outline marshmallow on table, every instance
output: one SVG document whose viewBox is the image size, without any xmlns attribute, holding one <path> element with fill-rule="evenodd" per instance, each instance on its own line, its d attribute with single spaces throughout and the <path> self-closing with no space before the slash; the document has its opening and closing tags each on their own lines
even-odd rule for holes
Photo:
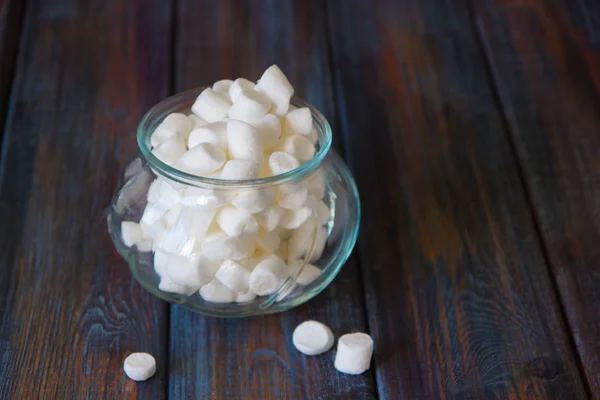
<svg viewBox="0 0 600 400">
<path fill-rule="evenodd" d="M 231 203 L 235 207 L 249 213 L 254 214 L 261 212 L 271 206 L 275 197 L 275 190 L 271 188 L 267 188 L 263 189 L 244 189 L 237 192 Z"/>
<path fill-rule="evenodd" d="M 229 154 L 232 159 L 244 159 L 254 161 L 257 163 L 261 163 L 263 158 L 263 150 L 262 139 L 257 129 L 250 125 L 244 122 L 231 119 L 227 121 L 227 137 Z"/>
<path fill-rule="evenodd" d="M 286 211 L 282 208 L 276 205 L 274 205 L 261 212 L 257 213 L 253 215 L 256 220 L 262 228 L 269 232 L 275 230 L 279 225 Z"/>
<path fill-rule="evenodd" d="M 304 135 L 310 135 L 313 129 L 313 125 L 312 116 L 309 108 L 305 107 L 302 107 L 289 112 L 285 115 L 283 126 L 283 134 L 290 136 L 297 134 Z"/>
<path fill-rule="evenodd" d="M 220 179 L 231 180 L 245 180 L 257 178 L 259 174 L 260 170 L 260 164 L 254 161 L 250 160 L 240 160 L 234 159 L 226 162 L 220 174 Z"/>
<path fill-rule="evenodd" d="M 206 301 L 214 303 L 229 303 L 234 302 L 236 297 L 235 293 L 218 281 L 214 280 L 208 284 L 201 287 L 199 291 L 200 296 Z"/>
<path fill-rule="evenodd" d="M 278 232 L 268 232 L 264 230 L 259 230 L 256 236 L 256 244 L 258 249 L 266 253 L 275 253 L 279 246 L 281 241 Z"/>
<path fill-rule="evenodd" d="M 268 97 L 272 104 L 271 112 L 281 118 L 288 112 L 290 100 L 294 93 L 294 89 L 283 72 L 275 65 L 271 65 L 263 74 L 255 87 L 255 90 L 263 93 Z"/>
<path fill-rule="evenodd" d="M 280 191 L 277 201 L 278 205 L 283 208 L 290 210 L 298 210 L 302 208 L 307 204 L 308 198 L 308 189 L 301 189 L 294 192 L 287 193 Z"/>
<path fill-rule="evenodd" d="M 270 156 L 268 162 L 269 167 L 273 175 L 279 175 L 292 170 L 300 166 L 300 162 L 290 154 L 283 152 L 273 152 Z"/>
<path fill-rule="evenodd" d="M 316 355 L 321 354 L 329 350 L 334 345 L 334 336 L 330 328 L 319 322 L 312 320 L 304 322 L 297 326 L 293 333 L 292 340 L 295 347 L 301 352 L 307 355 Z"/>
<path fill-rule="evenodd" d="M 186 152 L 186 147 L 182 136 L 178 131 L 176 133 L 161 143 L 152 150 L 152 153 L 164 163 L 170 165 Z"/>
<path fill-rule="evenodd" d="M 219 169 L 224 164 L 226 159 L 225 154 L 221 148 L 211 143 L 201 143 L 184 153 L 175 163 L 175 167 L 192 174 L 201 176 L 209 174 Z"/>
<path fill-rule="evenodd" d="M 290 270 L 290 274 L 293 276 L 302 268 L 296 279 L 297 283 L 304 286 L 308 285 L 315 281 L 322 273 L 321 269 L 313 265 L 308 263 L 302 267 L 305 261 L 301 260 L 296 260 L 288 263 Z"/>
<path fill-rule="evenodd" d="M 193 113 L 209 123 L 219 121 L 226 117 L 231 104 L 231 103 L 211 88 L 207 88 L 200 94 L 191 108 Z"/>
<path fill-rule="evenodd" d="M 286 270 L 286 264 L 278 257 L 272 256 L 265 259 L 256 265 L 250 276 L 249 282 L 250 288 L 253 292 L 259 295 L 266 295 L 274 293 L 282 286 L 288 276 Z"/>
<path fill-rule="evenodd" d="M 246 122 L 251 122 L 261 120 L 268 112 L 271 106 L 269 99 L 262 93 L 252 90 L 243 90 L 238 96 L 228 111 L 229 118 Z"/>
<path fill-rule="evenodd" d="M 136 381 L 144 381 L 152 377 L 156 371 L 156 362 L 153 356 L 148 353 L 142 352 L 137 352 L 129 355 L 124 362 L 124 371 L 129 378 Z"/>
<path fill-rule="evenodd" d="M 221 265 L 215 275 L 216 279 L 233 292 L 245 294 L 250 290 L 249 283 L 250 272 L 245 268 L 234 260 L 226 259 Z"/>
<path fill-rule="evenodd" d="M 217 121 L 194 129 L 190 132 L 187 143 L 188 148 L 191 149 L 201 143 L 211 143 L 219 147 L 225 152 L 227 149 L 227 137 L 226 122 L 222 121 Z"/>
<path fill-rule="evenodd" d="M 121 229 L 122 241 L 127 247 L 131 247 L 135 245 L 141 241 L 143 236 L 141 228 L 139 224 L 134 222 L 128 221 L 123 221 L 121 224 Z"/>
<path fill-rule="evenodd" d="M 315 148 L 313 144 L 303 135 L 296 134 L 291 136 L 287 136 L 283 141 L 282 146 L 283 151 L 293 156 L 300 161 L 307 161 L 313 158 L 315 154 Z"/>
<path fill-rule="evenodd" d="M 230 98 L 232 102 L 235 102 L 240 94 L 245 90 L 250 90 L 255 87 L 255 83 L 248 80 L 244 78 L 237 78 L 229 88 L 228 92 Z"/>
<path fill-rule="evenodd" d="M 255 249 L 255 243 L 252 239 L 229 237 L 223 233 L 223 236 L 219 236 L 205 239 L 201 246 L 202 251 L 208 259 L 214 262 L 221 261 L 226 259 L 241 260 L 251 255 Z"/>
<path fill-rule="evenodd" d="M 373 341 L 371 337 L 364 333 L 352 333 L 341 336 L 338 341 L 337 352 L 335 359 L 334 365 L 337 370 L 343 373 L 355 375 L 359 375 L 369 369 L 373 351 Z"/>
<path fill-rule="evenodd" d="M 216 221 L 221 230 L 229 236 L 236 237 L 242 235 L 253 235 L 257 233 L 259 226 L 257 222 L 251 214 L 237 208 L 230 206 L 224 206 L 217 215 Z"/>
<path fill-rule="evenodd" d="M 264 149 L 268 150 L 271 149 L 277 145 L 281 136 L 282 131 L 281 124 L 279 119 L 276 115 L 272 114 L 267 114 L 257 122 L 253 122 L 252 125 L 256 127 L 259 131 L 262 137 Z"/>
</svg>

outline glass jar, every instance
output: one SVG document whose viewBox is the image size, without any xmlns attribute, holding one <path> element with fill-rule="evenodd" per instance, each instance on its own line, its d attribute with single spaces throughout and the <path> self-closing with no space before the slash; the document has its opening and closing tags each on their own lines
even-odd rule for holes
<svg viewBox="0 0 600 400">
<path fill-rule="evenodd" d="M 177 94 L 157 104 L 142 118 L 137 131 L 137 140 L 141 155 L 123 169 L 120 188 L 109 207 L 108 228 L 115 247 L 127 262 L 134 277 L 144 288 L 163 300 L 178 304 L 208 316 L 237 317 L 284 311 L 308 301 L 328 286 L 347 260 L 355 244 L 359 228 L 360 210 L 357 188 L 347 166 L 331 148 L 332 136 L 330 125 L 320 112 L 302 100 L 292 98 L 292 106 L 310 108 L 317 137 L 315 157 L 299 167 L 277 176 L 239 181 L 223 180 L 192 175 L 165 164 L 151 152 L 150 136 L 166 116 L 175 112 L 189 114 L 191 106 L 204 87 Z M 244 298 L 244 294 L 234 294 L 208 302 L 199 293 L 198 282 L 190 286 L 173 285 L 171 271 L 165 271 L 177 260 L 200 258 L 210 266 L 203 269 L 203 285 L 211 282 L 224 257 L 234 259 L 251 274 L 258 263 L 266 258 L 271 251 L 285 263 L 285 276 L 280 276 L 276 288 L 261 296 Z M 260 232 L 245 236 L 242 232 L 223 232 L 215 222 L 216 215 L 226 209 L 230 212 L 241 209 L 250 214 L 260 223 Z M 128 221 L 139 223 L 144 239 L 136 245 L 124 241 L 123 230 Z M 303 202 L 302 208 L 290 211 Z M 206 260 L 206 254 L 211 254 L 212 259 Z"/>
</svg>

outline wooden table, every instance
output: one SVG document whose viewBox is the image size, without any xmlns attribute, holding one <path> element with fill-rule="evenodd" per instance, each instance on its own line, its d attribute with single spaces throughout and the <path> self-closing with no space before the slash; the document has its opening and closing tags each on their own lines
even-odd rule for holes
<svg viewBox="0 0 600 400">
<path fill-rule="evenodd" d="M 600 399 L 600 2 L 592 0 L 294 0 L 138 0 L 134 1 L 36 0 L 1 0 L 0 5 L 0 124 L 3 128 L 0 169 L 0 399 L 484 399 Z M 321 109 L 334 126 L 335 145 L 354 173 L 361 195 L 363 215 L 358 247 L 336 281 L 312 302 L 282 314 L 239 320 L 207 318 L 154 299 L 137 284 L 109 241 L 104 212 L 117 188 L 119 171 L 136 151 L 134 131 L 141 116 L 154 104 L 170 94 L 227 77 L 256 77 L 273 62 L 286 72 L 300 95 Z M 302 356 L 291 345 L 291 334 L 297 323 L 310 318 L 327 322 L 337 335 L 354 330 L 369 332 L 377 343 L 372 369 L 360 376 L 344 376 L 333 369 L 333 352 L 317 357 Z M 150 351 L 159 362 L 156 376 L 143 384 L 128 380 L 122 371 L 122 360 L 132 351 Z"/>
</svg>

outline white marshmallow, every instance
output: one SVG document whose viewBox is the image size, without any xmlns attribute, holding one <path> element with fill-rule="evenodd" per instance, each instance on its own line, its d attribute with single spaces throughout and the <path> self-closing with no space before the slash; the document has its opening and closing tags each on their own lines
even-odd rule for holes
<svg viewBox="0 0 600 400">
<path fill-rule="evenodd" d="M 311 262 L 315 262 L 320 259 L 323 253 L 326 246 L 327 236 L 327 230 L 323 227 L 319 227 L 317 231 L 317 236 L 316 234 L 315 242 L 312 255 L 309 261 Z"/>
<path fill-rule="evenodd" d="M 277 145 L 281 136 L 282 130 L 281 124 L 279 119 L 276 115 L 272 114 L 267 114 L 258 122 L 253 124 L 259 131 L 262 137 L 263 145 L 266 150 L 271 149 Z"/>
<path fill-rule="evenodd" d="M 278 248 L 274 254 L 280 258 L 287 261 L 287 257 L 289 242 L 288 240 L 284 240 L 280 235 L 280 240 L 281 240 L 280 244 Z"/>
<path fill-rule="evenodd" d="M 189 135 L 187 145 L 189 149 L 191 149 L 201 143 L 211 143 L 219 147 L 225 152 L 227 149 L 227 136 L 226 123 L 223 121 L 218 121 L 193 129 Z"/>
<path fill-rule="evenodd" d="M 227 259 L 221 265 L 215 276 L 222 284 L 234 292 L 244 294 L 249 291 L 249 282 L 250 272 L 237 262 Z"/>
<path fill-rule="evenodd" d="M 262 139 L 257 129 L 244 122 L 235 120 L 228 120 L 227 125 L 227 132 L 228 148 L 230 157 L 234 159 L 242 159 L 251 160 L 261 164 L 263 155 L 263 150 Z"/>
<path fill-rule="evenodd" d="M 218 92 L 228 92 L 230 87 L 233 83 L 233 81 L 228 79 L 224 79 L 218 81 L 214 83 L 212 87 L 213 91 Z"/>
<path fill-rule="evenodd" d="M 198 249 L 194 249 L 195 242 L 186 234 L 182 224 L 178 224 L 171 229 L 165 231 L 158 240 L 155 241 L 155 248 L 161 250 L 171 253 L 188 256 Z"/>
<path fill-rule="evenodd" d="M 177 284 L 172 281 L 168 276 L 164 275 L 159 282 L 158 289 L 165 292 L 173 293 L 188 296 L 194 293 L 198 290 L 198 287 L 186 286 Z"/>
<path fill-rule="evenodd" d="M 259 174 L 260 170 L 260 164 L 254 161 L 250 160 L 230 160 L 226 162 L 220 175 L 220 179 L 229 180 L 244 180 L 257 178 Z"/>
<path fill-rule="evenodd" d="M 306 263 L 298 275 L 296 281 L 299 284 L 305 286 L 310 284 L 316 280 L 322 273 L 321 269 L 311 264 Z M 300 269 L 305 262 L 301 260 L 296 260 L 288 263 L 289 265 L 291 275 L 295 275 Z"/>
<path fill-rule="evenodd" d="M 171 281 L 179 285 L 195 287 L 198 289 L 202 286 L 207 284 L 213 280 L 218 264 L 216 266 L 205 257 L 203 255 L 192 257 L 184 257 L 170 254 L 166 272 Z"/>
<path fill-rule="evenodd" d="M 305 180 L 305 185 L 311 195 L 315 196 L 316 199 L 322 200 L 325 196 L 326 179 L 324 171 L 320 168 Z"/>
<path fill-rule="evenodd" d="M 317 246 L 321 248 L 321 244 L 316 241 L 320 238 L 314 219 L 311 219 L 298 228 L 294 230 L 291 237 L 290 237 L 288 249 L 288 262 L 291 262 L 295 260 L 305 258 L 313 245 L 314 241 L 313 255 L 317 249 L 318 250 Z"/>
<path fill-rule="evenodd" d="M 280 226 L 277 231 L 279 234 L 282 241 L 288 241 L 292 235 L 294 231 L 293 229 L 288 229 Z"/>
<path fill-rule="evenodd" d="M 315 148 L 311 142 L 303 135 L 295 134 L 295 135 L 286 137 L 283 141 L 282 146 L 282 150 L 293 156 L 300 161 L 307 161 L 313 158 L 315 154 Z"/>
<path fill-rule="evenodd" d="M 221 261 L 226 259 L 241 260 L 247 257 L 253 253 L 255 248 L 255 242 L 252 240 L 224 236 L 209 239 L 207 238 L 201 245 L 202 252 L 206 255 L 208 259 L 214 262 Z"/>
<path fill-rule="evenodd" d="M 151 146 L 156 147 L 171 137 L 178 132 L 179 132 L 183 140 L 185 139 L 191 130 L 193 125 L 193 121 L 189 119 L 186 115 L 178 113 L 172 113 L 166 117 L 156 129 L 151 137 Z"/>
<path fill-rule="evenodd" d="M 260 262 L 251 273 L 249 281 L 250 289 L 258 295 L 266 295 L 274 293 L 281 287 L 287 277 L 286 264 L 279 258 L 275 256 L 271 256 Z"/>
<path fill-rule="evenodd" d="M 210 88 L 207 88 L 200 94 L 191 108 L 193 113 L 209 123 L 219 121 L 226 117 L 231 103 Z"/>
<path fill-rule="evenodd" d="M 273 152 L 269 158 L 268 164 L 270 169 L 273 176 L 282 174 L 286 172 L 290 171 L 300 166 L 300 162 L 290 154 L 283 152 Z"/>
<path fill-rule="evenodd" d="M 318 135 L 317 131 L 313 128 L 313 129 L 309 135 L 305 135 L 305 136 L 314 147 L 317 144 L 318 140 Z"/>
<path fill-rule="evenodd" d="M 154 265 L 154 269 L 157 274 L 160 278 L 166 277 L 166 273 L 170 257 L 170 254 L 157 249 L 154 253 L 154 259 L 153 257 Z"/>
<path fill-rule="evenodd" d="M 275 190 L 271 188 L 264 189 L 248 189 L 240 190 L 232 200 L 232 205 L 237 208 L 252 214 L 261 212 L 271 206 L 275 197 Z"/>
<path fill-rule="evenodd" d="M 154 148 L 152 152 L 157 158 L 166 164 L 170 165 L 174 163 L 179 157 L 185 153 L 186 147 L 181 134 L 177 132 Z"/>
<path fill-rule="evenodd" d="M 271 255 L 270 255 L 259 254 L 252 257 L 244 258 L 246 259 L 239 260 L 240 265 L 241 265 L 249 271 L 253 271 L 256 266 L 259 263 Z"/>
<path fill-rule="evenodd" d="M 279 225 L 286 211 L 277 205 L 273 205 L 267 209 L 254 215 L 254 217 L 261 227 L 267 231 L 270 232 L 276 229 Z"/>
<path fill-rule="evenodd" d="M 232 102 L 236 101 L 243 90 L 250 90 L 255 87 L 255 83 L 252 82 L 244 78 L 237 78 L 234 82 L 229 89 L 229 96 Z"/>
<path fill-rule="evenodd" d="M 368 334 L 362 333 L 352 333 L 341 336 L 338 341 L 337 352 L 335 359 L 334 365 L 337 370 L 343 373 L 355 375 L 359 375 L 369 369 L 373 351 L 373 340 Z"/>
<path fill-rule="evenodd" d="M 264 230 L 259 230 L 259 231 L 256 237 L 256 244 L 258 249 L 266 253 L 275 253 L 279 246 L 281 241 L 279 236 L 277 232 L 268 232 Z"/>
<path fill-rule="evenodd" d="M 330 328 L 319 322 L 312 320 L 304 322 L 297 326 L 293 333 L 292 340 L 295 347 L 301 352 L 307 355 L 316 355 L 321 354 L 329 350 L 334 345 L 334 336 Z"/>
<path fill-rule="evenodd" d="M 230 108 L 228 112 L 229 118 L 246 122 L 252 122 L 261 120 L 268 112 L 271 106 L 269 99 L 262 93 L 251 90 L 244 90 L 239 95 Z"/>
<path fill-rule="evenodd" d="M 212 210 L 226 203 L 226 200 L 223 192 L 216 190 L 209 189 L 190 186 L 183 191 L 180 201 L 184 206 L 195 206 L 203 208 L 205 210 Z"/>
<path fill-rule="evenodd" d="M 307 204 L 308 198 L 308 189 L 302 189 L 295 192 L 288 193 L 280 192 L 277 200 L 278 205 L 286 209 L 291 210 L 298 210 L 302 208 Z"/>
<path fill-rule="evenodd" d="M 151 252 L 153 247 L 153 241 L 150 239 L 144 239 L 136 244 L 136 246 L 139 252 Z"/>
<path fill-rule="evenodd" d="M 124 362 L 124 371 L 129 378 L 136 381 L 144 381 L 152 377 L 156 371 L 156 362 L 153 356 L 148 353 L 141 352 L 137 352 L 129 355 Z"/>
<path fill-rule="evenodd" d="M 199 289 L 199 293 L 202 298 L 206 301 L 214 303 L 230 303 L 235 301 L 235 294 L 229 289 L 217 280 L 213 280 L 213 281 Z"/>
<path fill-rule="evenodd" d="M 164 224 L 167 229 L 173 228 L 179 220 L 179 216 L 181 215 L 181 211 L 183 210 L 183 205 L 181 204 L 176 204 L 165 214 L 164 219 Z"/>
<path fill-rule="evenodd" d="M 321 200 L 316 200 L 316 214 L 318 222 L 321 226 L 325 224 L 330 220 L 331 216 L 330 210 L 326 203 Z"/>
<path fill-rule="evenodd" d="M 283 72 L 275 65 L 273 65 L 264 72 L 254 90 L 264 93 L 268 97 L 272 104 L 272 113 L 282 118 L 288 111 L 290 100 L 294 93 L 294 89 Z"/>
<path fill-rule="evenodd" d="M 251 290 L 247 290 L 249 291 L 245 293 L 237 293 L 235 301 L 238 303 L 244 303 L 252 301 L 256 298 L 256 294 Z"/>
<path fill-rule="evenodd" d="M 207 124 L 208 123 L 196 115 L 192 113 L 193 114 L 188 115 L 188 117 L 192 122 L 192 130 L 198 128 Z"/>
<path fill-rule="evenodd" d="M 253 235 L 257 233 L 259 227 L 257 222 L 252 215 L 247 212 L 231 206 L 226 206 L 221 209 L 217 215 L 216 220 L 218 225 L 228 236 L 235 237 L 242 235 Z"/>
<path fill-rule="evenodd" d="M 283 133 L 288 136 L 291 136 L 295 134 L 306 135 L 310 135 L 313 129 L 313 125 L 312 116 L 309 108 L 305 107 L 302 107 L 289 112 L 285 116 L 283 127 Z"/>
<path fill-rule="evenodd" d="M 298 228 L 311 218 L 313 216 L 313 212 L 311 208 L 306 206 L 298 210 L 290 210 L 286 211 L 282 218 L 280 222 L 280 226 L 286 229 L 294 230 Z"/>
<path fill-rule="evenodd" d="M 145 240 L 159 241 L 162 236 L 165 232 L 165 227 L 162 221 L 158 220 L 151 224 L 144 222 L 142 217 L 142 221 L 140 223 L 140 227 L 142 231 L 142 235 Z"/>
<path fill-rule="evenodd" d="M 165 141 L 177 133 L 177 131 L 159 125 L 152 134 L 150 140 L 151 146 L 154 148 L 158 146 Z"/>
<path fill-rule="evenodd" d="M 205 238 L 216 213 L 216 209 L 211 209 L 207 210 L 206 208 L 196 206 L 184 207 L 179 219 L 180 223 L 183 227 L 185 233 L 187 237 L 192 238 L 197 241 Z"/>
<path fill-rule="evenodd" d="M 142 231 L 139 224 L 134 222 L 128 221 L 123 221 L 121 224 L 121 229 L 122 241 L 127 247 L 131 247 L 135 245 L 141 241 L 143 236 Z"/>
<path fill-rule="evenodd" d="M 221 148 L 211 143 L 200 143 L 183 154 L 175 163 L 175 167 L 176 167 L 188 173 L 201 176 L 209 174 L 219 169 L 224 164 L 226 159 L 225 154 Z"/>
</svg>

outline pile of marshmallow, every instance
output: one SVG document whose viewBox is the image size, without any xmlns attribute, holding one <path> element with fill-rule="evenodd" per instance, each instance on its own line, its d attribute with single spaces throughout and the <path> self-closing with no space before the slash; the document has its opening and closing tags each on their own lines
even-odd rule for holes
<svg viewBox="0 0 600 400">
<path fill-rule="evenodd" d="M 143 252 L 154 251 L 154 269 L 160 278 L 159 290 L 186 295 L 198 293 L 206 301 L 218 303 L 245 302 L 277 292 L 290 277 L 296 277 L 296 284 L 308 285 L 320 276 L 321 270 L 312 264 L 321 257 L 326 244 L 327 224 L 331 217 L 330 207 L 325 202 L 325 177 L 321 169 L 300 180 L 276 185 L 246 186 L 232 185 L 201 187 L 181 184 L 160 175 L 152 182 L 147 194 L 147 205 L 139 223 L 124 220 L 121 227 L 123 244 Z M 172 113 L 161 122 L 151 136 L 152 153 L 165 164 L 193 175 L 231 181 L 241 181 L 283 174 L 297 168 L 315 156 L 317 137 L 309 107 L 297 108 L 289 104 L 294 90 L 278 66 L 270 66 L 256 84 L 243 78 L 219 81 L 199 94 L 191 109 L 191 114 Z M 288 294 L 295 288 L 289 287 Z"/>
</svg>

